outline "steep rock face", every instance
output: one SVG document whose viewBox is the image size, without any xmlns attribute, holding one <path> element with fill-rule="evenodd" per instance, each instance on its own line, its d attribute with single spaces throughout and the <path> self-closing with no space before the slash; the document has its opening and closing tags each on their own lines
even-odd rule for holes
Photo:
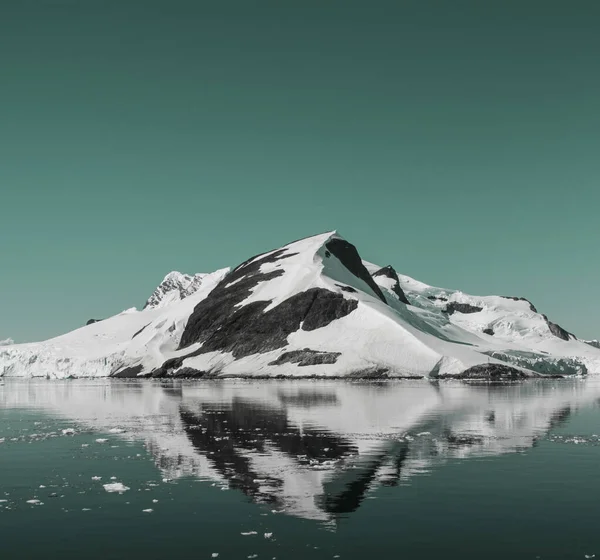
<svg viewBox="0 0 600 560">
<path fill-rule="evenodd" d="M 410 304 L 404 292 L 400 286 L 399 280 L 396 270 L 390 265 L 388 265 L 373 273 L 373 277 L 376 278 L 380 277 L 389 280 L 389 282 L 386 282 L 386 287 L 396 295 L 401 302 L 406 304 Z"/>
<path fill-rule="evenodd" d="M 337 258 L 348 270 L 352 274 L 366 283 L 376 295 L 380 299 L 385 302 L 385 297 L 381 291 L 380 287 L 375 282 L 364 265 L 355 246 L 340 238 L 334 237 L 326 243 L 326 249 Z"/>
<path fill-rule="evenodd" d="M 163 307 L 185 298 L 197 291 L 202 283 L 202 281 L 206 274 L 200 273 L 193 275 L 183 274 L 174 270 L 166 276 L 146 302 L 143 309 Z"/>
<path fill-rule="evenodd" d="M 181 338 L 180 350 L 198 342 L 203 345 L 194 355 L 215 351 L 231 352 L 235 358 L 271 351 L 285 346 L 288 335 L 300 329 L 307 331 L 315 330 L 351 313 L 357 306 L 357 300 L 343 298 L 341 294 L 321 288 L 314 288 L 295 294 L 268 310 L 271 300 L 256 301 L 241 305 L 243 301 L 252 295 L 252 291 L 259 283 L 273 280 L 285 274 L 283 269 L 261 272 L 262 267 L 296 255 L 283 249 L 250 259 L 237 267 L 219 283 L 209 296 L 198 304 L 191 315 Z"/>
<path fill-rule="evenodd" d="M 600 341 L 598 340 L 591 340 L 587 341 L 582 341 L 591 346 L 595 348 L 596 348 L 600 349 Z"/>
<path fill-rule="evenodd" d="M 546 315 L 542 315 L 546 322 L 551 333 L 555 336 L 563 340 L 568 341 L 571 337 L 576 338 L 576 337 L 564 329 L 559 325 L 550 321 Z"/>
</svg>

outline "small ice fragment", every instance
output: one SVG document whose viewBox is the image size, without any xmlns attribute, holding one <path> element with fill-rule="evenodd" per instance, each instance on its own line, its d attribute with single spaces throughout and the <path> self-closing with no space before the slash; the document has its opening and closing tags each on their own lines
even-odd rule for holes
<svg viewBox="0 0 600 560">
<path fill-rule="evenodd" d="M 39 488 L 42 489 L 46 488 L 46 486 L 44 485 L 40 485 Z"/>
<path fill-rule="evenodd" d="M 154 503 L 158 503 L 158 500 L 157 499 L 153 499 L 152 502 Z"/>
<path fill-rule="evenodd" d="M 152 513 L 153 511 L 154 510 L 150 508 L 148 509 L 141 510 L 145 513 Z"/>
<path fill-rule="evenodd" d="M 126 431 L 120 428 L 111 428 L 109 431 L 109 433 L 119 434 L 120 433 L 124 433 L 122 432 Z"/>
<path fill-rule="evenodd" d="M 242 537 L 243 536 L 246 536 L 257 535 L 257 532 L 255 531 L 251 531 L 247 532 L 241 532 Z"/>
<path fill-rule="evenodd" d="M 115 483 L 104 484 L 103 486 L 106 492 L 112 493 L 116 492 L 120 494 L 124 493 L 126 491 L 130 490 L 130 488 L 126 486 L 119 482 Z"/>
<path fill-rule="evenodd" d="M 586 554 L 584 555 L 586 559 L 590 559 L 595 557 L 595 554 L 589 554 L 591 555 Z"/>
<path fill-rule="evenodd" d="M 117 477 L 115 476 L 113 476 L 109 478 L 112 480 L 116 480 Z"/>
<path fill-rule="evenodd" d="M 0 499 L 0 503 L 5 503 L 9 501 L 5 499 Z"/>
<path fill-rule="evenodd" d="M 264 538 L 266 539 L 270 539 L 272 537 L 273 533 L 271 532 L 265 532 L 264 534 Z"/>
<path fill-rule="evenodd" d="M 100 476 L 92 476 L 91 479 L 93 481 L 99 481 L 103 478 Z"/>
<path fill-rule="evenodd" d="M 95 442 L 100 443 L 106 443 L 108 440 L 105 438 L 99 438 L 95 440 L 97 441 Z"/>
<path fill-rule="evenodd" d="M 82 511 L 91 511 L 91 509 L 89 508 L 82 508 Z"/>
<path fill-rule="evenodd" d="M 40 500 L 36 499 L 30 499 L 32 500 L 28 500 L 26 503 L 34 505 L 40 505 L 43 503 Z"/>
<path fill-rule="evenodd" d="M 213 558 L 217 558 L 219 555 L 219 553 L 212 553 L 211 556 Z"/>
<path fill-rule="evenodd" d="M 258 555 L 256 554 L 250 554 L 252 555 L 248 555 L 247 558 L 249 559 L 253 559 L 258 557 Z"/>
<path fill-rule="evenodd" d="M 62 432 L 63 435 L 74 435 L 75 433 L 75 429 L 71 428 L 66 428 L 68 429 L 63 429 Z"/>
</svg>

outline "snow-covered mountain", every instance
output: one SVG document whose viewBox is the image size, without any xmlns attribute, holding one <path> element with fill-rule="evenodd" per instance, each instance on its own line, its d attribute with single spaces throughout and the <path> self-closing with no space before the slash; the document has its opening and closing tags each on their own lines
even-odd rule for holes
<svg viewBox="0 0 600 560">
<path fill-rule="evenodd" d="M 193 276 L 170 272 L 141 311 L 132 309 L 45 342 L 5 346 L 0 351 L 0 376 L 81 377 L 85 376 L 222 377 L 232 376 L 451 377 L 483 377 L 515 379 L 528 376 L 600 373 L 600 349 L 579 339 L 549 319 L 524 298 L 500 296 L 471 296 L 458 291 L 433 287 L 397 273 L 392 266 L 379 266 L 363 260 L 355 247 L 333 231 L 300 240 L 251 258 L 234 268 Z"/>
</svg>

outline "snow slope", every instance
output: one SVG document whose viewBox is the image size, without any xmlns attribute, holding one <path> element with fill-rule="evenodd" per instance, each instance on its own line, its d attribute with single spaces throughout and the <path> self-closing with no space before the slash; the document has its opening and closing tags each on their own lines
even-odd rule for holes
<svg viewBox="0 0 600 560">
<path fill-rule="evenodd" d="M 333 231 L 299 240 L 252 258 L 234 268 L 192 276 L 174 272 L 167 275 L 140 312 L 134 308 L 45 342 L 0 347 L 0 376 L 43 377 L 139 376 L 172 377 L 258 376 L 427 377 L 504 375 L 510 377 L 600 373 L 600 349 L 577 339 L 538 311 L 527 300 L 497 296 L 471 296 L 458 291 L 432 287 L 396 272 L 392 266 L 382 267 L 362 260 L 355 247 Z"/>
</svg>

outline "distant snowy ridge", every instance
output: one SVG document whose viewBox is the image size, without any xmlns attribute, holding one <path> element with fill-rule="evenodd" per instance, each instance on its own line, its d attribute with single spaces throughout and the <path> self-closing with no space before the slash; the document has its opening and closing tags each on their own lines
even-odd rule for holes
<svg viewBox="0 0 600 560">
<path fill-rule="evenodd" d="M 7 346 L 12 345 L 14 344 L 14 340 L 11 338 L 6 338 L 8 339 L 0 340 L 0 346 Z"/>
<path fill-rule="evenodd" d="M 600 348 L 580 340 L 539 312 L 532 303 L 521 297 L 468 295 L 460 291 L 433 287 L 398 273 L 393 266 L 380 266 L 363 260 L 355 247 L 333 231 L 292 242 L 280 248 L 250 258 L 233 269 L 223 269 L 210 274 L 187 275 L 174 271 L 165 277 L 140 312 L 134 308 L 46 342 L 5 346 L 0 351 L 0 376 L 89 377 L 99 376 L 204 377 L 451 377 L 509 379 L 540 376 L 558 376 L 600 373 Z"/>
</svg>

